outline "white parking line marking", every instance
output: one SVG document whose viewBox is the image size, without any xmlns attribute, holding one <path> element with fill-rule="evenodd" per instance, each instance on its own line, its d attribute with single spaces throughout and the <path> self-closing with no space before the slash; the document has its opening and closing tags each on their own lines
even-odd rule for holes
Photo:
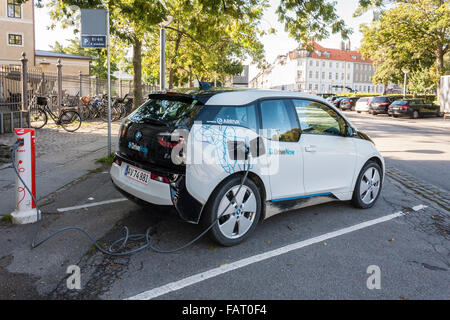
<svg viewBox="0 0 450 320">
<path fill-rule="evenodd" d="M 277 249 L 243 259 L 188 277 L 144 292 L 126 299 L 128 300 L 147 300 L 152 299 L 206 280 L 243 267 L 302 248 L 314 244 L 355 231 L 384 222 L 388 221 L 401 216 L 405 215 L 405 212 L 399 212 L 388 215 L 361 223 L 345 228 L 302 241 L 281 247 Z M 427 207 L 423 205 L 419 205 L 412 208 L 414 211 L 418 211 Z"/>
<path fill-rule="evenodd" d="M 125 198 L 120 198 L 116 199 L 108 200 L 92 203 L 89 203 L 81 205 L 63 208 L 59 208 L 58 207 L 57 212 L 63 212 L 75 210 L 84 208 L 96 206 L 101 205 L 118 202 L 124 201 L 128 200 Z"/>
</svg>

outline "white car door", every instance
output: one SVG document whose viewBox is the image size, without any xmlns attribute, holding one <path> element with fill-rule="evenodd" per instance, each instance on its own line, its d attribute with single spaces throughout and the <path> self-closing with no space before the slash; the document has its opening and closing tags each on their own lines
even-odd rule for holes
<svg viewBox="0 0 450 320">
<path fill-rule="evenodd" d="M 286 200 L 304 194 L 303 180 L 302 176 L 303 170 L 303 164 L 301 151 L 299 142 L 300 131 L 298 122 L 290 100 L 286 99 L 278 99 L 274 100 L 264 100 L 260 102 L 260 108 L 262 124 L 261 136 L 265 137 L 266 151 L 266 157 L 268 165 L 266 172 L 269 176 L 272 200 L 277 201 Z"/>
<path fill-rule="evenodd" d="M 293 99 L 293 103 L 299 120 L 302 131 L 300 141 L 300 145 L 303 156 L 303 174 L 305 190 L 307 194 L 315 194 L 351 192 L 351 188 L 355 173 L 356 161 L 357 157 L 356 144 L 354 138 L 346 136 L 347 125 L 345 120 L 340 116 L 330 107 L 319 102 L 305 99 Z"/>
</svg>

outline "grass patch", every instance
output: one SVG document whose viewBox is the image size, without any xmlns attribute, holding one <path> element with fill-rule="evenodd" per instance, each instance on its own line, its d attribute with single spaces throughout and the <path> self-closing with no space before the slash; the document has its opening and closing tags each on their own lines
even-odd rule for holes
<svg viewBox="0 0 450 320">
<path fill-rule="evenodd" d="M 112 153 L 106 156 L 96 160 L 96 162 L 102 163 L 110 165 L 113 163 L 114 157 L 114 153 Z"/>
<path fill-rule="evenodd" d="M 5 215 L 7 216 L 3 216 L 0 220 L 0 221 L 5 222 L 12 223 L 12 216 L 10 215 Z"/>
<path fill-rule="evenodd" d="M 99 168 L 88 170 L 89 173 L 97 173 L 102 171 L 103 170 L 100 166 Z"/>
</svg>

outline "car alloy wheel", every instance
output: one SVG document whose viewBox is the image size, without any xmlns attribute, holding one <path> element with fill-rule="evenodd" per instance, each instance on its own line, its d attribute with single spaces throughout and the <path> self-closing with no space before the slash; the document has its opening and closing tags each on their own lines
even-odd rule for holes
<svg viewBox="0 0 450 320">
<path fill-rule="evenodd" d="M 361 170 L 354 190 L 353 195 L 352 201 L 353 205 L 359 208 L 369 208 L 373 206 L 377 199 L 380 194 L 382 187 L 382 171 L 380 167 L 377 163 L 373 161 L 368 161 L 365 165 Z"/>
<path fill-rule="evenodd" d="M 219 205 L 217 214 L 222 216 L 218 220 L 220 232 L 226 237 L 230 239 L 235 239 L 243 236 L 251 227 L 254 221 L 257 208 L 256 200 L 255 196 L 250 188 L 246 186 L 242 186 L 241 190 L 237 193 L 240 186 L 235 186 L 224 195 Z M 234 193 L 236 201 L 232 198 Z M 223 213 L 227 206 L 229 208 Z"/>
<path fill-rule="evenodd" d="M 212 239 L 224 246 L 231 246 L 239 243 L 249 236 L 256 226 L 261 213 L 261 198 L 258 188 L 252 180 L 248 178 L 239 190 L 241 180 L 241 176 L 236 176 L 218 187 L 213 193 L 205 209 L 204 215 L 202 218 L 202 224 L 206 227 L 217 221 L 217 223 L 211 228 L 210 235 Z"/>
<path fill-rule="evenodd" d="M 362 202 L 368 205 L 372 203 L 377 198 L 380 188 L 381 178 L 379 172 L 373 167 L 369 167 L 365 172 L 361 179 L 359 190 Z"/>
</svg>

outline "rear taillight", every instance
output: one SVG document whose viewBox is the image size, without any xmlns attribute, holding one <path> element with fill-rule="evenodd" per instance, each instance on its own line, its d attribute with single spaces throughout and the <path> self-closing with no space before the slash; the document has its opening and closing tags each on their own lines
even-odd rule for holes
<svg viewBox="0 0 450 320">
<path fill-rule="evenodd" d="M 407 110 L 408 108 L 408 106 L 400 106 L 399 108 L 403 110 Z"/>
<path fill-rule="evenodd" d="M 389 106 L 388 109 L 392 109 L 392 106 Z"/>
<path fill-rule="evenodd" d="M 162 137 L 158 137 L 158 143 L 164 147 L 174 148 L 175 147 L 179 144 L 183 142 L 184 138 L 180 136 L 178 140 L 179 141 L 167 141 Z"/>
<path fill-rule="evenodd" d="M 115 157 L 114 162 L 115 163 L 120 166 L 121 166 L 122 162 L 119 158 Z"/>
<path fill-rule="evenodd" d="M 158 175 L 154 173 L 151 173 L 151 179 L 159 182 L 166 183 L 168 184 L 169 182 L 169 180 L 165 177 Z"/>
<path fill-rule="evenodd" d="M 381 103 L 378 105 L 382 106 L 389 105 L 389 103 Z"/>
</svg>

